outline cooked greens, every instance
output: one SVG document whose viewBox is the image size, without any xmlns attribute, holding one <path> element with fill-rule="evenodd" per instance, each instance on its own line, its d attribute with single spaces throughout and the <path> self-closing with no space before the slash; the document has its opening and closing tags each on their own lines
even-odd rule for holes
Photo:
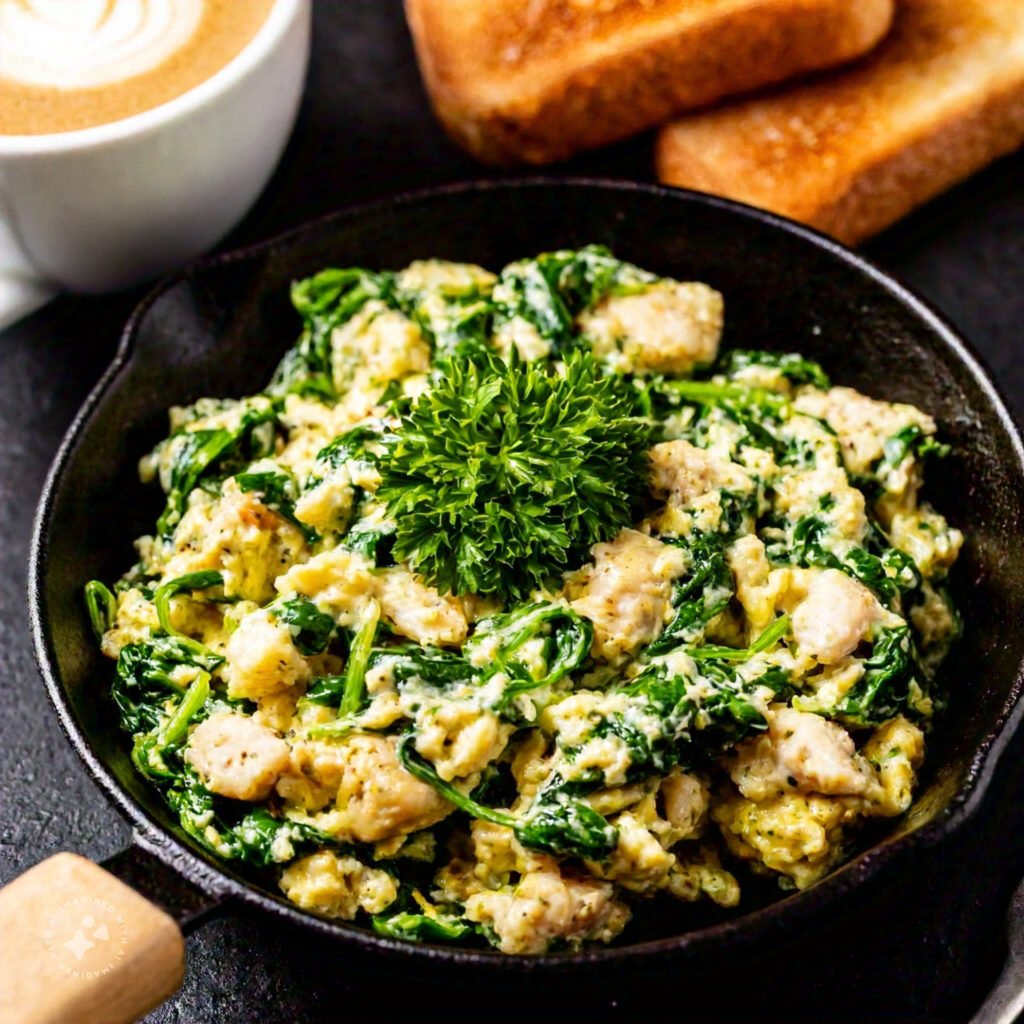
<svg viewBox="0 0 1024 1024">
<path fill-rule="evenodd" d="M 723 538 L 717 534 L 705 535 L 695 532 L 685 547 L 689 555 L 688 571 L 674 583 L 672 599 L 673 616 L 659 635 L 648 647 L 648 653 L 654 655 L 666 653 L 681 642 L 691 640 L 703 633 L 708 623 L 726 609 L 733 596 L 733 577 L 728 565 Z M 672 541 L 679 545 L 678 538 Z"/>
<path fill-rule="evenodd" d="M 534 259 L 517 261 L 503 270 L 494 290 L 495 331 L 499 333 L 517 320 L 525 323 L 559 355 L 579 345 L 579 335 L 574 320 L 580 313 L 597 305 L 607 296 L 640 293 L 657 279 L 654 275 L 616 259 L 603 247 L 589 246 L 577 251 L 567 250 L 543 254 Z"/>
<path fill-rule="evenodd" d="M 538 793 L 526 814 L 520 817 L 499 809 L 486 807 L 441 778 L 434 767 L 420 757 L 413 749 L 415 734 L 407 733 L 398 741 L 397 752 L 403 767 L 412 775 L 435 788 L 456 807 L 471 817 L 509 828 L 524 847 L 553 854 L 605 860 L 614 848 L 617 838 L 616 828 L 575 795 L 579 787 L 565 781 L 557 774 L 552 774 Z"/>
<path fill-rule="evenodd" d="M 224 478 L 235 470 L 270 453 L 273 443 L 273 432 L 277 419 L 277 406 L 269 398 L 259 396 L 230 407 L 226 415 L 210 417 L 227 422 L 207 429 L 196 425 L 202 418 L 196 419 L 170 436 L 154 453 L 162 465 L 166 465 L 166 482 L 162 480 L 167 496 L 167 504 L 156 525 L 157 534 L 167 536 L 182 518 L 190 494 L 196 487 L 212 477 Z"/>
<path fill-rule="evenodd" d="M 287 626 L 292 635 L 295 647 L 304 655 L 324 654 L 337 631 L 337 625 L 332 617 L 320 611 L 313 602 L 301 596 L 278 600 L 269 607 L 277 621 Z"/>
<path fill-rule="evenodd" d="M 136 769 L 160 791 L 186 835 L 313 913 L 365 923 L 381 936 L 402 941 L 491 944 L 505 953 L 531 954 L 613 940 L 627 925 L 634 902 L 654 896 L 736 905 L 744 864 L 797 888 L 815 883 L 854 846 L 859 822 L 900 815 L 909 806 L 930 720 L 945 700 L 936 671 L 960 629 L 947 580 L 963 537 L 919 496 L 928 463 L 949 454 L 926 413 L 832 386 L 822 367 L 801 354 L 749 348 L 719 352 L 723 300 L 709 286 L 666 279 L 593 246 L 521 259 L 495 274 L 473 265 L 421 260 L 400 271 L 327 268 L 291 289 L 302 332 L 262 394 L 242 399 L 205 399 L 171 411 L 171 432 L 141 464 L 145 478 L 159 480 L 167 501 L 151 535 L 138 539 L 138 562 L 113 587 L 91 580 L 83 606 L 104 653 L 116 660 L 111 691 Z"/>
</svg>

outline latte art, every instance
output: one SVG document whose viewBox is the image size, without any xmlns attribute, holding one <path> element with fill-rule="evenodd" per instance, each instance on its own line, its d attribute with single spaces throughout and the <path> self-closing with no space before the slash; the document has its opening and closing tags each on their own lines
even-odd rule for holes
<svg viewBox="0 0 1024 1024">
<path fill-rule="evenodd" d="M 189 41 L 202 21 L 204 0 L 0 0 L 0 76 L 22 83 L 72 89 L 98 86 L 131 78 L 158 67 Z"/>
<path fill-rule="evenodd" d="M 201 83 L 233 59 L 250 41 L 266 19 L 275 0 L 0 0 L 0 134 L 41 134 L 73 130 L 120 119 L 160 105 Z"/>
</svg>

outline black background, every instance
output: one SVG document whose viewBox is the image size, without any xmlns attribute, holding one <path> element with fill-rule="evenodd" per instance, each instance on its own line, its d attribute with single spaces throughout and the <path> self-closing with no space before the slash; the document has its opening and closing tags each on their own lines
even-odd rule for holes
<svg viewBox="0 0 1024 1024">
<path fill-rule="evenodd" d="M 151 1021 L 219 1022 L 364 1020 L 375 1010 L 386 1019 L 452 1016 L 631 1020 L 667 1005 L 672 1019 L 792 1021 L 967 1020 L 993 982 L 1005 951 L 1005 910 L 1010 891 L 1024 871 L 1024 775 L 1021 740 L 1008 750 L 983 812 L 966 832 L 868 892 L 839 916 L 755 958 L 713 965 L 700 974 L 598 978 L 591 990 L 561 993 L 537 978 L 501 995 L 471 991 L 471 981 L 374 975 L 366 966 L 323 957 L 258 919 L 231 916 L 207 923 L 189 939 L 187 977 L 181 993 L 151 1016 Z M 33 505 L 62 432 L 113 353 L 119 330 L 140 292 L 102 298 L 62 298 L 0 337 L 0 565 L 0 881 L 7 881 L 48 854 L 67 848 L 101 860 L 125 845 L 129 829 L 95 789 L 61 734 L 32 661 L 26 618 L 25 567 Z M 310 81 L 294 136 L 279 171 L 257 207 L 224 247 L 250 242 L 352 201 L 487 174 L 444 139 L 422 93 L 398 0 L 317 0 Z M 868 254 L 939 306 L 981 350 L 1019 415 L 1024 408 L 1024 154 L 1017 154 L 935 202 L 868 246 Z M 650 180 L 650 138 L 642 138 L 551 171 Z"/>
</svg>

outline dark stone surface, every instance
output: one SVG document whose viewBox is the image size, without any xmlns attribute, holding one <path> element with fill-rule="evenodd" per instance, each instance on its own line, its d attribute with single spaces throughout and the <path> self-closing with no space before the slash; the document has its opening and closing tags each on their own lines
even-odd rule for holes
<svg viewBox="0 0 1024 1024">
<path fill-rule="evenodd" d="M 1024 870 L 1024 741 L 1008 751 L 985 808 L 972 829 L 866 895 L 862 905 L 745 963 L 725 963 L 698 978 L 633 976 L 604 979 L 612 992 L 510 992 L 490 1000 L 463 987 L 373 975 L 372 966 L 320 959 L 290 933 L 278 934 L 257 919 L 229 916 L 206 924 L 189 939 L 187 980 L 181 994 L 152 1015 L 152 1021 L 283 1022 L 364 1018 L 371 1004 L 420 1018 L 465 1013 L 499 1017 L 585 1013 L 593 1019 L 633 1020 L 659 1000 L 698 1020 L 966 1020 L 1001 967 L 1007 896 Z M 32 661 L 25 612 L 25 561 L 35 499 L 60 436 L 114 350 L 119 329 L 139 292 L 100 299 L 61 299 L 0 337 L 0 509 L 8 530 L 0 558 L 0 879 L 4 882 L 50 853 L 69 848 L 100 860 L 126 844 L 127 828 L 86 777 L 52 715 Z M 397 0 L 319 2 L 311 80 L 296 133 L 277 176 L 255 211 L 226 245 L 249 242 L 346 203 L 481 174 L 437 129 L 422 94 Z M 1020 414 L 1024 409 L 1024 341 L 1024 155 L 1017 155 L 979 176 L 868 246 L 869 254 L 944 310 L 981 351 Z M 649 140 L 641 139 L 554 171 L 649 179 Z"/>
</svg>

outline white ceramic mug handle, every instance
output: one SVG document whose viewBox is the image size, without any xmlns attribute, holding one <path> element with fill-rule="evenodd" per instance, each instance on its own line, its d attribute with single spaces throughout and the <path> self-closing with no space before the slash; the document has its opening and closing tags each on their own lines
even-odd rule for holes
<svg viewBox="0 0 1024 1024">
<path fill-rule="evenodd" d="M 54 295 L 56 290 L 52 284 L 44 280 L 31 265 L 18 243 L 9 213 L 2 188 L 0 188 L 0 331 L 42 305 Z"/>
</svg>

